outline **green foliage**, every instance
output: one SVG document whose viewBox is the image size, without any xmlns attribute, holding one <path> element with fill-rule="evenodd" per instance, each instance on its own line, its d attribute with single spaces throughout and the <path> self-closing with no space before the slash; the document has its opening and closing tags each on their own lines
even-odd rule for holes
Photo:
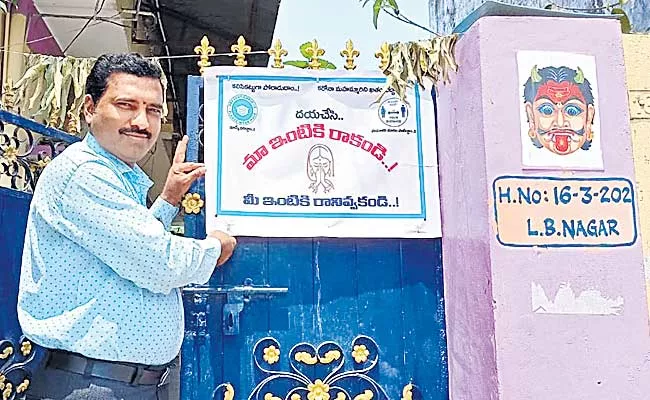
<svg viewBox="0 0 650 400">
<path fill-rule="evenodd" d="M 303 57 L 307 59 L 310 59 L 310 56 L 307 50 L 311 45 L 311 42 L 304 42 L 300 47 L 300 52 Z"/>
<path fill-rule="evenodd" d="M 619 19 L 621 23 L 621 29 L 623 33 L 629 33 L 632 31 L 632 27 L 629 18 L 624 10 L 620 8 L 616 7 L 611 9 L 611 13 L 615 15 L 619 15 L 620 17 Z"/>
<path fill-rule="evenodd" d="M 378 26 L 378 18 L 381 11 L 385 9 L 385 10 L 390 11 L 397 15 L 399 14 L 399 8 L 397 4 L 396 0 L 374 0 L 373 7 L 373 24 L 376 29 Z M 362 7 L 365 7 L 371 0 L 359 0 L 363 2 Z"/>
<path fill-rule="evenodd" d="M 308 67 L 308 61 L 298 60 L 288 60 L 283 62 L 284 65 L 294 66 L 295 67 L 304 69 Z"/>
<path fill-rule="evenodd" d="M 564 10 L 576 12 L 599 13 L 609 12 L 613 15 L 619 16 L 619 20 L 621 23 L 621 29 L 623 33 L 630 33 L 632 30 L 632 26 L 629 17 L 622 7 L 630 0 L 618 0 L 617 2 L 597 7 L 585 8 L 577 8 L 563 7 L 553 2 L 551 2 L 544 7 L 544 9 L 551 10 Z"/>
</svg>

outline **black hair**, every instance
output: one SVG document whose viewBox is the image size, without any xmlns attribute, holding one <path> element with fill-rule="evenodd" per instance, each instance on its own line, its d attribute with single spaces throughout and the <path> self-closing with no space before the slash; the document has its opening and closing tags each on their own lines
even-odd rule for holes
<svg viewBox="0 0 650 400">
<path fill-rule="evenodd" d="M 86 94 L 90 95 L 94 103 L 97 103 L 104 93 L 109 79 L 110 75 L 114 73 L 124 73 L 142 77 L 156 78 L 160 80 L 162 76 L 162 71 L 158 65 L 136 53 L 121 53 L 119 54 L 104 54 L 99 57 L 91 70 L 86 82 Z"/>
</svg>

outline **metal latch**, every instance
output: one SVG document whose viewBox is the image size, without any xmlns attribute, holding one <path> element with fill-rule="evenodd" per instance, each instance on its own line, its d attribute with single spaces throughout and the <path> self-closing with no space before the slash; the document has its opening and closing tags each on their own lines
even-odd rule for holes
<svg viewBox="0 0 650 400">
<path fill-rule="evenodd" d="M 245 278 L 243 285 L 204 286 L 195 286 L 184 288 L 183 292 L 199 294 L 218 295 L 226 295 L 226 302 L 223 306 L 223 316 L 222 325 L 224 335 L 235 335 L 239 334 L 239 315 L 243 310 L 245 304 L 249 302 L 254 297 L 262 297 L 269 298 L 275 295 L 288 293 L 288 288 L 278 287 L 271 287 L 268 285 L 253 285 L 251 278 Z"/>
</svg>

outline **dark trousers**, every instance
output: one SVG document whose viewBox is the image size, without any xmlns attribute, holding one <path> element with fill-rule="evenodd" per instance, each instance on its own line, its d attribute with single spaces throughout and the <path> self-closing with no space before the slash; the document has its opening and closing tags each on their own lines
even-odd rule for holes
<svg viewBox="0 0 650 400">
<path fill-rule="evenodd" d="M 166 384 L 161 386 L 153 385 L 134 385 L 124 382 L 87 376 L 53 368 L 44 364 L 34 372 L 26 396 L 26 400 L 177 400 L 179 384 L 179 364 L 177 359 L 171 367 L 169 376 Z"/>
</svg>

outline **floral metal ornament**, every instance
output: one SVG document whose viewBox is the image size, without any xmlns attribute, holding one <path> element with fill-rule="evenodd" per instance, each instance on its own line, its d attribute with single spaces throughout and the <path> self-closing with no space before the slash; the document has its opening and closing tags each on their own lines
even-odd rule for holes
<svg viewBox="0 0 650 400">
<path fill-rule="evenodd" d="M 199 71 L 201 75 L 204 73 L 205 68 L 211 66 L 211 62 L 209 61 L 209 57 L 215 53 L 214 47 L 210 45 L 207 36 L 204 35 L 201 40 L 199 46 L 194 47 L 194 52 L 199 55 L 200 59 L 197 63 L 199 67 Z"/>
<path fill-rule="evenodd" d="M 32 351 L 32 345 L 30 341 L 26 340 L 24 340 L 21 344 L 21 354 L 25 357 L 27 357 Z"/>
<path fill-rule="evenodd" d="M 346 43 L 346 47 L 340 53 L 341 56 L 345 58 L 345 63 L 344 68 L 347 70 L 352 70 L 356 69 L 355 58 L 359 56 L 360 52 L 354 47 L 352 40 L 348 40 Z"/>
<path fill-rule="evenodd" d="M 272 68 L 276 68 L 280 69 L 284 68 L 284 63 L 283 65 L 282 57 L 288 55 L 288 51 L 282 47 L 282 43 L 281 43 L 280 39 L 276 39 L 276 40 L 272 48 L 268 49 L 267 52 L 269 55 L 273 57 L 274 63 Z"/>
<path fill-rule="evenodd" d="M 309 56 L 310 60 L 308 64 L 308 68 L 317 70 L 321 68 L 320 58 L 325 54 L 325 50 L 319 47 L 319 45 L 316 39 L 313 39 L 305 49 L 306 54 Z"/>
<path fill-rule="evenodd" d="M 11 163 L 15 162 L 17 158 L 18 151 L 14 145 L 10 145 L 5 148 L 1 158 L 4 162 Z"/>
<path fill-rule="evenodd" d="M 34 359 L 35 355 L 33 351 L 31 343 L 24 337 L 19 340 L 20 346 L 20 351 L 15 351 L 15 344 L 8 340 L 4 340 L 0 341 L 0 359 L 3 360 L 0 366 L 0 392 L 2 396 L 2 400 L 12 400 L 25 393 L 29 386 L 31 381 L 30 364 Z"/>
<path fill-rule="evenodd" d="M 307 385 L 307 391 L 308 389 L 307 398 L 309 400 L 330 400 L 329 389 L 330 389 L 329 384 L 323 383 L 321 379 L 316 379 L 316 381 Z"/>
<path fill-rule="evenodd" d="M 204 202 L 198 193 L 187 193 L 181 203 L 183 207 L 186 214 L 199 214 L 204 204 Z"/>
<path fill-rule="evenodd" d="M 305 342 L 295 345 L 287 354 L 289 368 L 282 368 L 282 362 L 279 358 L 280 343 L 274 338 L 266 337 L 257 342 L 253 349 L 253 361 L 262 378 L 249 394 L 246 400 L 389 400 L 387 393 L 370 373 L 379 364 L 379 349 L 375 341 L 370 337 L 361 335 L 356 337 L 349 346 L 352 354 L 356 356 L 351 368 L 345 368 L 345 353 L 339 344 L 329 341 L 316 346 Z M 223 383 L 214 390 L 212 399 L 234 400 L 234 389 L 230 383 Z M 412 400 L 414 386 L 410 383 L 403 388 L 401 400 Z M 279 363 L 281 368 L 271 369 L 266 365 Z M 365 357 L 365 361 L 358 361 Z"/>
<path fill-rule="evenodd" d="M 264 349 L 264 354 L 263 359 L 269 364 L 273 364 L 279 361 L 280 351 L 280 350 L 273 345 L 269 346 Z"/>
<path fill-rule="evenodd" d="M 236 58 L 234 62 L 235 66 L 242 67 L 246 66 L 247 62 L 245 59 L 247 54 L 251 52 L 251 47 L 246 44 L 246 40 L 243 36 L 239 36 L 237 43 L 231 46 L 231 50 L 235 55 Z"/>
<path fill-rule="evenodd" d="M 406 384 L 408 385 L 404 386 L 402 393 L 402 397 L 401 400 L 412 400 L 413 398 L 413 391 L 414 385 L 412 384 Z"/>
<path fill-rule="evenodd" d="M 328 364 L 340 358 L 342 354 L 337 350 L 331 350 L 326 352 L 324 356 L 316 356 L 304 351 L 295 353 L 294 358 L 296 361 L 304 363 L 310 365 L 314 365 L 318 363 L 324 364 Z"/>
<path fill-rule="evenodd" d="M 8 346 L 4 348 L 0 354 L 0 359 L 6 359 L 14 353 L 14 350 L 12 346 Z"/>
<path fill-rule="evenodd" d="M 365 345 L 361 344 L 362 345 L 355 345 L 353 348 L 352 355 L 356 363 L 363 363 L 367 361 L 370 353 L 369 352 Z"/>
<path fill-rule="evenodd" d="M 366 390 L 362 393 L 361 393 L 354 398 L 354 400 L 371 400 L 374 396 L 373 392 L 369 390 Z"/>
<path fill-rule="evenodd" d="M 388 43 L 387 42 L 383 42 L 378 52 L 375 53 L 375 58 L 381 59 L 380 60 L 379 67 L 382 72 L 385 71 L 388 66 L 390 59 L 390 48 Z"/>
<path fill-rule="evenodd" d="M 30 168 L 35 173 L 43 169 L 51 162 L 51 158 L 48 156 L 44 156 L 31 165 Z"/>
</svg>

